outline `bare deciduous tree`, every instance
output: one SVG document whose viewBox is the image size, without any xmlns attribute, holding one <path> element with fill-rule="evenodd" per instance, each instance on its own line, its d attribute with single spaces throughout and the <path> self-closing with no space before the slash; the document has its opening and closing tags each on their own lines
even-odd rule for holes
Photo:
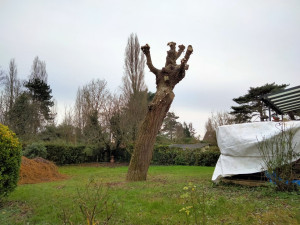
<svg viewBox="0 0 300 225">
<path fill-rule="evenodd" d="M 141 51 L 140 46 L 137 35 L 135 35 L 132 33 L 128 39 L 127 45 L 125 50 L 125 54 L 124 67 L 125 73 L 123 77 L 123 87 L 122 87 L 124 95 L 125 95 L 126 99 L 130 99 L 131 96 L 143 91 L 146 91 L 146 86 L 144 82 L 144 74 L 145 62 L 145 58 Z"/>
<path fill-rule="evenodd" d="M 4 124 L 5 122 L 5 102 L 4 98 L 3 91 L 1 91 L 0 98 L 0 123 Z"/>
<path fill-rule="evenodd" d="M 2 70 L 0 66 L 0 85 L 2 85 L 5 79 L 5 74 L 3 70 Z"/>
<path fill-rule="evenodd" d="M 38 56 L 36 56 L 33 62 L 32 68 L 31 69 L 31 73 L 28 80 L 39 79 L 45 83 L 47 83 L 48 75 L 46 69 L 46 64 L 45 62 L 40 60 Z"/>
<path fill-rule="evenodd" d="M 104 110 L 108 100 L 108 96 L 111 95 L 107 89 L 107 83 L 105 80 L 101 80 L 97 79 L 98 80 L 93 80 L 89 83 L 81 88 L 78 89 L 76 101 L 75 106 L 75 122 L 76 126 L 82 131 L 85 126 L 86 126 L 88 117 L 96 112 L 98 119 L 101 124 L 105 119 Z"/>
<path fill-rule="evenodd" d="M 11 59 L 9 65 L 8 73 L 5 75 L 4 71 L 0 71 L 0 80 L 4 86 L 4 89 L 1 95 L 1 121 L 4 123 L 8 123 L 7 118 L 7 113 L 11 110 L 14 103 L 16 99 L 20 94 L 21 90 L 21 81 L 18 79 L 17 74 L 17 67 L 14 59 Z"/>
<path fill-rule="evenodd" d="M 210 142 L 213 144 L 217 144 L 216 133 L 216 129 L 220 126 L 224 125 L 228 125 L 236 123 L 235 121 L 235 117 L 232 115 L 226 112 L 219 112 L 215 113 L 217 114 L 213 113 L 211 115 L 208 119 L 205 124 L 205 128 L 206 132 L 204 137 L 203 140 L 209 142 Z"/>
<path fill-rule="evenodd" d="M 1 93 L 0 91 L 0 123 L 4 123 L 4 119 L 5 107 L 4 95 L 4 91 L 2 89 L 0 89 Z M 3 71 L 0 66 L 0 88 L 2 88 L 1 87 L 4 83 L 5 79 L 5 75 L 4 71 Z"/>
<path fill-rule="evenodd" d="M 9 110 L 11 109 L 14 102 L 16 98 L 20 94 L 21 84 L 20 80 L 18 80 L 17 75 L 17 69 L 16 64 L 14 59 L 11 59 L 10 63 L 9 64 L 9 70 L 8 75 L 6 81 L 6 91 L 7 89 L 8 98 Z"/>
<path fill-rule="evenodd" d="M 62 137 L 67 143 L 71 143 L 76 144 L 77 140 L 76 141 L 76 136 L 75 127 L 73 126 L 74 122 L 74 115 L 72 107 L 69 107 L 65 106 L 64 113 L 64 117 L 62 122 L 59 126 L 62 132 Z"/>
<path fill-rule="evenodd" d="M 137 181 L 146 180 L 147 174 L 151 159 L 156 136 L 171 105 L 175 96 L 173 90 L 177 83 L 179 83 L 185 76 L 185 72 L 188 68 L 187 63 L 193 51 L 192 45 L 188 46 L 186 53 L 184 57 L 179 65 L 176 64 L 176 60 L 180 57 L 185 48 L 183 45 L 179 45 L 179 49 L 177 53 L 176 48 L 176 43 L 169 42 L 170 49 L 167 54 L 165 67 L 160 70 L 153 66 L 150 53 L 150 46 L 147 44 L 141 48 L 147 59 L 147 65 L 150 70 L 156 77 L 157 90 L 154 99 L 148 107 L 148 110 L 146 116 L 141 125 L 138 136 L 131 159 L 127 175 L 127 181 Z"/>
</svg>

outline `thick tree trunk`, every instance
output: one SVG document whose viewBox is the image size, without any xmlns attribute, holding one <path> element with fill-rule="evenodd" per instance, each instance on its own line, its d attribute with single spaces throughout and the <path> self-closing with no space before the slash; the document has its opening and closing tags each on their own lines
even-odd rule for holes
<svg viewBox="0 0 300 225">
<path fill-rule="evenodd" d="M 155 145 L 156 136 L 171 105 L 175 96 L 173 92 L 170 88 L 160 88 L 154 98 L 153 102 L 150 106 L 145 118 L 140 128 L 137 140 L 133 154 L 132 154 L 129 168 L 127 176 L 127 180 L 131 181 L 135 181 L 146 180 L 147 176 L 148 169 L 152 158 L 154 143 Z"/>
<path fill-rule="evenodd" d="M 176 43 L 172 42 L 169 43 L 170 49 L 167 55 L 165 67 L 160 70 L 156 69 L 152 64 L 150 53 L 150 46 L 146 45 L 141 48 L 146 57 L 148 67 L 156 76 L 157 91 L 152 102 L 148 107 L 148 111 L 144 120 L 140 128 L 131 159 L 127 175 L 127 181 L 139 181 L 146 180 L 148 170 L 152 157 L 153 149 L 157 134 L 161 127 L 164 119 L 172 103 L 175 96 L 173 92 L 175 85 L 181 81 L 185 77 L 185 72 L 188 68 L 187 62 L 193 51 L 192 46 L 188 46 L 185 56 L 181 61 L 180 65 L 176 65 L 176 60 L 184 50 L 184 46 L 180 44 L 178 53 L 175 49 Z"/>
</svg>

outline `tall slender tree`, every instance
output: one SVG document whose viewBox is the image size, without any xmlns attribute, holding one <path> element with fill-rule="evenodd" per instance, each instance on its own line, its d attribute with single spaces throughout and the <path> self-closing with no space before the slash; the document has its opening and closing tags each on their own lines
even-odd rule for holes
<svg viewBox="0 0 300 225">
<path fill-rule="evenodd" d="M 132 33 L 129 37 L 127 43 L 127 45 L 125 51 L 124 69 L 123 84 L 122 89 L 126 99 L 130 99 L 132 95 L 142 92 L 147 90 L 147 88 L 144 81 L 144 77 L 145 71 L 144 73 L 145 63 L 145 58 L 141 51 L 139 41 L 137 35 Z"/>
<path fill-rule="evenodd" d="M 2 87 L 4 84 L 5 78 L 5 74 L 3 70 L 2 70 L 0 66 L 0 123 L 4 123 L 5 106 L 4 91 L 3 92 Z"/>
<path fill-rule="evenodd" d="M 180 57 L 185 48 L 183 45 L 179 45 L 179 50 L 176 51 L 176 42 L 169 42 L 170 49 L 167 54 L 165 67 L 160 70 L 155 67 L 152 63 L 150 52 L 150 46 L 147 44 L 141 48 L 147 59 L 147 65 L 150 70 L 156 77 L 156 85 L 157 90 L 153 100 L 148 107 L 147 113 L 141 125 L 131 159 L 127 175 L 127 181 L 135 181 L 146 180 L 147 174 L 151 159 L 156 136 L 171 105 L 175 96 L 173 90 L 177 84 L 185 77 L 185 72 L 188 68 L 187 63 L 193 51 L 192 45 L 188 46 L 186 53 L 184 57 L 179 65 L 176 64 L 176 60 Z"/>
<path fill-rule="evenodd" d="M 31 73 L 29 77 L 29 80 L 39 79 L 45 83 L 47 83 L 48 75 L 46 69 L 46 64 L 45 62 L 40 60 L 38 56 L 37 55 L 34 59 L 33 64 L 31 68 Z"/>
<path fill-rule="evenodd" d="M 11 59 L 9 65 L 8 73 L 5 75 L 3 80 L 4 86 L 4 90 L 2 98 L 3 102 L 3 117 L 4 121 L 2 121 L 8 125 L 9 125 L 8 117 L 8 112 L 12 109 L 13 105 L 15 102 L 17 97 L 20 95 L 21 91 L 21 81 L 18 79 L 17 74 L 17 67 L 14 59 Z"/>
<path fill-rule="evenodd" d="M 123 127 L 124 128 L 123 132 L 128 142 L 133 142 L 136 140 L 139 126 L 146 113 L 147 109 L 147 88 L 145 84 L 144 79 L 145 58 L 143 53 L 142 53 L 137 35 L 132 33 L 128 38 L 127 45 L 125 50 L 124 71 L 123 82 L 122 89 L 125 102 L 125 106 L 123 115 L 125 123 Z"/>
</svg>

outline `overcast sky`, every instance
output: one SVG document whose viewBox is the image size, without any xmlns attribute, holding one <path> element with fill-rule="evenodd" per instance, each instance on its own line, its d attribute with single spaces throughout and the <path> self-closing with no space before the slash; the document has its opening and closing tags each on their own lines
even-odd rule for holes
<svg viewBox="0 0 300 225">
<path fill-rule="evenodd" d="M 59 107 L 59 113 L 64 112 L 64 106 L 72 106 L 75 100 L 77 89 L 95 78 L 105 79 L 111 92 L 117 92 L 123 75 L 124 55 L 128 37 L 132 33 L 137 33 L 141 46 L 147 43 L 151 46 L 152 62 L 158 69 L 164 66 L 168 42 L 173 41 L 178 44 L 193 45 L 194 52 L 189 61 L 190 68 L 186 73 L 186 77 L 174 88 L 175 98 L 170 110 L 179 116 L 179 121 L 192 122 L 198 133 L 204 136 L 204 124 L 211 112 L 230 111 L 230 106 L 234 105 L 232 98 L 245 94 L 250 87 L 255 87 L 274 82 L 278 84 L 287 83 L 292 87 L 300 84 L 300 0 L 262 1 L 249 0 L 214 0 L 198 1 L 153 0 L 149 1 L 137 0 L 47 0 L 0 0 L 0 68 L 7 70 L 10 59 L 15 58 L 17 65 L 19 78 L 26 79 L 29 75 L 32 63 L 35 56 L 46 62 L 49 83 Z M 149 90 L 155 92 L 155 76 L 146 68 L 145 80 Z"/>
</svg>

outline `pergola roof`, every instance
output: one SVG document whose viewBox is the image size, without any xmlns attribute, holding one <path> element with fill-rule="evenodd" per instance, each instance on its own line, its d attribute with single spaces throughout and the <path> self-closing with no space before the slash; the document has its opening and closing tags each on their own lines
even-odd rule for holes
<svg viewBox="0 0 300 225">
<path fill-rule="evenodd" d="M 277 113 L 282 115 L 283 114 L 293 111 L 300 110 L 300 85 L 295 87 L 283 90 L 266 95 L 262 96 L 262 101 L 271 108 Z"/>
</svg>

